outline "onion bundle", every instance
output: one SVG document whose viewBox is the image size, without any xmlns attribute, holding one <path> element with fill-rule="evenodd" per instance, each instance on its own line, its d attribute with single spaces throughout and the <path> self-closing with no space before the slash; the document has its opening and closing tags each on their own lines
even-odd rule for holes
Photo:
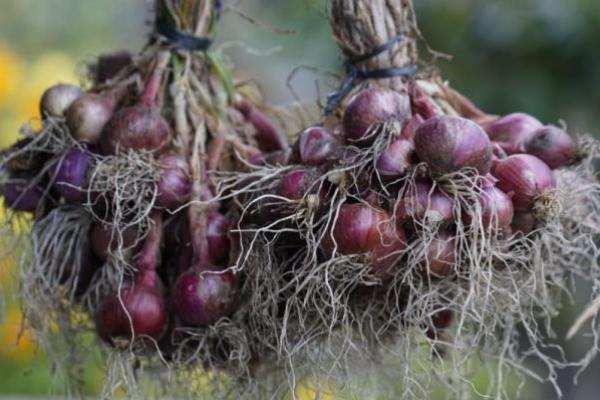
<svg viewBox="0 0 600 400">
<path fill-rule="evenodd" d="M 262 332 L 249 326 L 251 310 L 246 304 L 253 294 L 242 284 L 253 276 L 231 267 L 238 251 L 232 222 L 239 217 L 233 202 L 217 190 L 213 176 L 218 171 L 246 170 L 253 161 L 290 156 L 284 123 L 276 124 L 251 87 L 235 83 L 226 61 L 209 49 L 222 7 L 221 2 L 210 0 L 156 0 L 156 27 L 143 51 L 135 55 L 123 52 L 101 56 L 90 68 L 90 81 L 85 88 L 60 83 L 46 90 L 40 102 L 43 130 L 24 129 L 25 138 L 2 152 L 2 193 L 12 220 L 33 218 L 29 249 L 22 263 L 21 280 L 25 325 L 56 361 L 56 371 L 76 384 L 81 359 L 89 355 L 80 342 L 83 335 L 92 330 L 110 355 L 105 396 L 110 396 L 121 385 L 133 395 L 139 387 L 137 365 L 159 365 L 181 373 L 167 378 L 158 373 L 163 390 L 169 390 L 170 383 L 197 369 L 208 368 L 210 380 L 250 378 L 250 363 L 267 351 L 260 339 Z M 64 348 L 71 358 L 59 363 Z"/>
<path fill-rule="evenodd" d="M 411 1 L 332 0 L 331 23 L 348 64 L 360 72 L 363 82 L 348 80 L 320 124 L 301 130 L 292 145 L 250 96 L 239 92 L 222 60 L 205 45 L 217 22 L 221 2 L 200 0 L 157 0 L 157 29 L 147 47 L 137 56 L 121 53 L 101 57 L 91 69 L 93 82 L 87 89 L 61 84 L 48 89 L 41 101 L 44 127 L 3 152 L 3 196 L 16 217 L 33 213 L 31 257 L 22 263 L 22 296 L 27 326 L 52 355 L 65 346 L 74 351 L 82 334 L 92 329 L 110 355 L 106 396 L 123 384 L 133 397 L 138 392 L 138 365 L 151 374 L 156 389 L 168 394 L 199 395 L 190 381 L 200 370 L 216 397 L 279 398 L 297 386 L 296 376 L 311 375 L 324 386 L 350 378 L 359 397 L 427 398 L 433 381 L 445 383 L 449 398 L 461 394 L 480 358 L 494 375 L 489 394 L 505 398 L 503 377 L 509 372 L 527 371 L 519 342 L 530 346 L 526 353 L 545 361 L 549 381 L 564 363 L 545 354 L 548 320 L 557 313 L 570 277 L 600 280 L 595 239 L 600 231 L 600 188 L 591 165 L 600 149 L 592 138 L 573 138 L 564 131 L 520 112 L 502 118 L 486 114 L 444 83 L 435 68 L 416 73 L 418 32 Z M 72 378 L 78 355 L 75 350 L 59 371 Z M 447 356 L 448 367 L 440 374 L 440 358 Z"/>
<path fill-rule="evenodd" d="M 548 374 L 539 377 L 555 384 L 554 375 L 565 363 L 543 352 L 553 334 L 547 322 L 560 311 L 560 293 L 571 293 L 566 282 L 576 276 L 595 283 L 600 277 L 596 239 L 600 229 L 600 188 L 591 163 L 599 155 L 597 142 L 590 137 L 572 138 L 566 131 L 519 112 L 502 118 L 486 114 L 445 83 L 434 68 L 406 76 L 419 62 L 417 48 L 418 32 L 411 2 L 332 0 L 332 28 L 352 72 L 339 91 L 328 98 L 342 101 L 330 108 L 321 123 L 298 134 L 290 161 L 260 165 L 241 175 L 221 174 L 220 191 L 233 193 L 239 199 L 241 247 L 236 267 L 257 275 L 252 292 L 265 294 L 252 300 L 257 310 L 274 300 L 278 317 L 266 322 L 273 334 L 264 337 L 299 374 L 310 373 L 324 386 L 331 382 L 350 383 L 359 398 L 428 398 L 433 384 L 442 381 L 450 399 L 469 389 L 469 374 L 485 363 L 492 377 L 488 395 L 506 398 L 504 375 L 527 370 L 524 353 L 543 360 Z M 438 359 L 446 355 L 448 364 L 441 373 Z M 365 79 L 356 85 L 356 75 Z M 377 372 L 364 374 L 371 367 Z"/>
</svg>

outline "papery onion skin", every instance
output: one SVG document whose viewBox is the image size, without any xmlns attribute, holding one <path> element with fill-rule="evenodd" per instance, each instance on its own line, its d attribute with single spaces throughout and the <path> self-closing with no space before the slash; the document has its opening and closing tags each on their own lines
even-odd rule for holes
<svg viewBox="0 0 600 400">
<path fill-rule="evenodd" d="M 492 141 L 498 142 L 505 152 L 509 155 L 525 152 L 525 144 L 529 139 L 534 131 L 544 126 L 539 120 L 525 113 L 513 113 L 500 118 L 485 125 L 485 129 Z"/>
<path fill-rule="evenodd" d="M 404 226 L 415 221 L 442 224 L 451 222 L 453 218 L 454 203 L 452 199 L 438 188 L 433 189 L 430 183 L 421 181 L 416 183 L 414 187 L 408 188 L 396 204 L 395 213 L 396 220 L 400 226 Z"/>
<path fill-rule="evenodd" d="M 398 139 L 391 143 L 389 147 L 380 155 L 376 162 L 376 171 L 383 181 L 389 182 L 400 178 L 405 175 L 413 164 L 414 156 L 414 146 L 408 140 Z"/>
<path fill-rule="evenodd" d="M 92 154 L 87 150 L 75 147 L 68 151 L 62 158 L 58 160 L 54 169 L 50 175 L 54 180 L 53 186 L 56 191 L 69 202 L 74 203 L 79 203 L 85 200 L 86 196 L 86 191 L 88 176 L 92 161 Z"/>
<path fill-rule="evenodd" d="M 380 88 L 370 88 L 356 94 L 349 102 L 343 116 L 343 133 L 348 142 L 363 145 L 367 145 L 373 142 L 375 135 L 369 130 L 377 124 L 394 121 L 402 121 L 407 117 L 411 116 L 411 107 L 409 97 L 405 94 L 397 92 L 393 90 Z"/>
<path fill-rule="evenodd" d="M 167 122 L 154 107 L 142 105 L 131 106 L 117 111 L 105 127 L 100 145 L 104 154 L 109 155 L 114 155 L 120 152 L 130 150 L 154 152 L 158 154 L 165 149 L 172 139 L 173 134 L 171 128 Z"/>
<path fill-rule="evenodd" d="M 118 102 L 117 96 L 111 95 L 103 95 L 87 93 L 76 100 L 66 111 L 66 121 L 71 133 L 74 138 L 83 143 L 94 144 L 98 143 L 102 134 L 104 128 L 113 115 Z"/>
<path fill-rule="evenodd" d="M 339 144 L 336 138 L 326 129 L 322 127 L 312 127 L 301 133 L 294 147 L 294 158 L 300 163 L 309 166 L 319 166 L 326 162 L 334 150 Z"/>
<path fill-rule="evenodd" d="M 337 251 L 342 254 L 357 254 L 369 252 L 382 242 L 382 228 L 381 224 L 386 224 L 391 218 L 384 210 L 360 203 L 343 205 L 339 211 L 335 225 L 331 233 L 326 235 L 332 238 L 337 246 Z M 334 246 L 333 243 L 327 246 Z"/>
<path fill-rule="evenodd" d="M 168 154 L 160 157 L 158 160 L 159 167 L 161 171 L 161 175 L 157 185 L 157 196 L 155 201 L 155 205 L 160 208 L 175 209 L 183 205 L 190 200 L 191 190 L 191 177 L 188 163 L 183 157 L 173 154 Z"/>
<path fill-rule="evenodd" d="M 492 163 L 492 145 L 484 130 L 474 122 L 460 117 L 444 115 L 429 119 L 419 126 L 415 135 L 415 149 L 420 160 L 426 163 L 431 173 L 435 177 L 458 171 L 464 168 L 475 168 L 479 174 L 484 175 L 490 171 Z"/>
<path fill-rule="evenodd" d="M 222 318 L 228 317 L 235 311 L 238 301 L 239 283 L 237 277 L 228 271 L 199 271 L 195 268 L 192 268 L 180 276 L 172 290 L 172 304 L 175 312 L 185 325 L 195 327 L 207 327 L 215 323 Z"/>
<path fill-rule="evenodd" d="M 381 223 L 378 227 L 381 233 L 380 242 L 374 246 L 370 253 L 370 265 L 374 274 L 380 277 L 386 277 L 391 275 L 399 266 L 403 253 L 407 246 L 407 239 L 405 231 L 401 228 L 396 227 L 394 222 L 391 218 Z"/>
<path fill-rule="evenodd" d="M 289 148 L 288 142 L 284 136 L 267 116 L 255 106 L 246 100 L 241 100 L 234 105 L 237 109 L 244 117 L 255 129 L 257 143 L 260 149 L 265 152 L 268 153 L 281 150 L 285 150 Z"/>
<path fill-rule="evenodd" d="M 479 221 L 485 229 L 492 229 L 496 231 L 500 230 L 507 231 L 510 227 L 514 214 L 514 208 L 510 197 L 500 189 L 492 185 L 486 185 L 478 195 L 478 197 L 481 213 L 481 220 Z M 465 216 L 468 223 L 474 223 L 472 214 L 471 216 L 468 209 Z"/>
<path fill-rule="evenodd" d="M 541 160 L 534 156 L 526 154 L 516 154 L 498 162 L 495 166 L 493 174 L 498 180 L 497 187 L 511 198 L 515 210 L 520 211 L 530 211 L 534 206 L 537 199 L 543 194 L 556 188 L 556 182 L 553 174 L 550 168 Z"/>
<path fill-rule="evenodd" d="M 574 160 L 576 156 L 575 144 L 569 135 L 563 130 L 554 126 L 546 126 L 536 130 L 525 144 L 524 149 L 526 153 L 537 157 L 546 163 L 550 168 L 555 169 L 566 166 Z"/>
<path fill-rule="evenodd" d="M 40 103 L 40 113 L 43 117 L 47 115 L 55 117 L 64 117 L 66 110 L 78 99 L 84 94 L 81 88 L 75 85 L 59 83 L 47 89 L 42 96 Z"/>
</svg>

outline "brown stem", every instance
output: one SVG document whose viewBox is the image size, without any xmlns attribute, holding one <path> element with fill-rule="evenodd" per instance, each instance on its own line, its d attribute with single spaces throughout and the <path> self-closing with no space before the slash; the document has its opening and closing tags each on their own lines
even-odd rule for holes
<svg viewBox="0 0 600 400">
<path fill-rule="evenodd" d="M 370 53 L 375 49 L 387 43 L 400 34 L 405 34 L 405 39 L 379 55 L 361 63 L 357 67 L 366 70 L 397 68 L 417 63 L 418 59 L 417 43 L 418 33 L 412 0 L 332 0 L 331 17 L 331 23 L 335 38 L 343 52 L 346 60 L 352 60 Z M 397 77 L 379 81 L 381 85 L 385 85 L 394 88 L 402 87 L 402 78 Z"/>
</svg>

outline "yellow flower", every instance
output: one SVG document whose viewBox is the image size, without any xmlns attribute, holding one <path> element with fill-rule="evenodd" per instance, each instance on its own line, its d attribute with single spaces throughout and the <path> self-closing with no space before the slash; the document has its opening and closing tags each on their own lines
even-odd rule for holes
<svg viewBox="0 0 600 400">
<path fill-rule="evenodd" d="M 0 354 L 7 358 L 20 362 L 30 361 L 33 356 L 35 349 L 35 344 L 26 332 L 22 332 L 22 314 L 18 308 L 10 308 L 7 313 L 4 321 L 0 326 Z"/>
<path fill-rule="evenodd" d="M 335 400 L 335 391 L 330 384 L 324 383 L 316 384 L 318 383 L 311 379 L 307 379 L 300 383 L 300 384 L 296 390 L 296 398 L 299 400 Z"/>
<path fill-rule="evenodd" d="M 22 63 L 18 56 L 2 43 L 0 43 L 0 110 L 10 101 L 11 97 L 15 90 L 21 82 L 23 67 Z"/>
</svg>

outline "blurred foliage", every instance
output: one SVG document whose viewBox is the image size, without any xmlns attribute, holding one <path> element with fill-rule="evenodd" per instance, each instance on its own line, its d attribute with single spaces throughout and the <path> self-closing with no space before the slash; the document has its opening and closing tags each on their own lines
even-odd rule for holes
<svg viewBox="0 0 600 400">
<path fill-rule="evenodd" d="M 438 60 L 438 65 L 452 85 L 471 97 L 485 110 L 494 113 L 508 113 L 516 110 L 530 112 L 551 123 L 563 117 L 576 132 L 589 131 L 600 134 L 600 53 L 596 52 L 600 35 L 600 8 L 595 0 L 415 0 L 422 32 L 432 48 L 455 56 L 451 61 Z M 3 2 L 0 17 L 0 148 L 15 141 L 21 124 L 39 118 L 38 99 L 44 89 L 57 82 L 77 82 L 85 78 L 85 64 L 99 53 L 120 49 L 137 49 L 144 43 L 144 34 L 148 29 L 150 0 L 109 0 L 95 1 L 65 0 L 21 0 Z M 285 84 L 290 72 L 297 66 L 316 67 L 305 70 L 294 79 L 293 86 L 303 99 L 314 100 L 317 96 L 315 81 L 327 71 L 342 73 L 338 51 L 332 39 L 325 13 L 325 0 L 245 0 L 237 4 L 251 19 L 244 19 L 235 13 L 225 14 L 219 36 L 223 50 L 247 76 L 255 77 L 271 100 L 277 103 L 291 100 L 292 96 Z M 4 321 L 0 326 L 0 393 L 45 394 L 50 391 L 51 363 L 21 328 L 21 316 L 16 299 L 10 299 Z M 0 287 L 15 286 L 11 278 L 15 270 L 15 259 L 3 257 L 0 263 Z M 101 380 L 101 372 L 89 367 L 87 393 L 95 393 Z M 296 394 L 301 399 L 315 399 L 316 393 L 309 380 Z M 562 334 L 572 319 L 566 312 L 557 323 L 557 333 Z M 584 391 L 565 390 L 565 397 L 585 399 Z M 581 352 L 582 339 L 568 346 L 569 351 Z M 586 379 L 579 385 L 584 388 L 598 384 L 594 379 Z M 484 377 L 476 376 L 476 388 L 483 388 L 486 383 Z M 328 387 L 321 399 L 334 399 Z M 321 96 L 332 88 L 320 87 Z M 280 30 L 293 30 L 296 34 L 284 34 Z M 261 24 L 252 23 L 252 17 L 259 20 Z M 8 241 L 0 239 L 1 247 Z"/>
</svg>

